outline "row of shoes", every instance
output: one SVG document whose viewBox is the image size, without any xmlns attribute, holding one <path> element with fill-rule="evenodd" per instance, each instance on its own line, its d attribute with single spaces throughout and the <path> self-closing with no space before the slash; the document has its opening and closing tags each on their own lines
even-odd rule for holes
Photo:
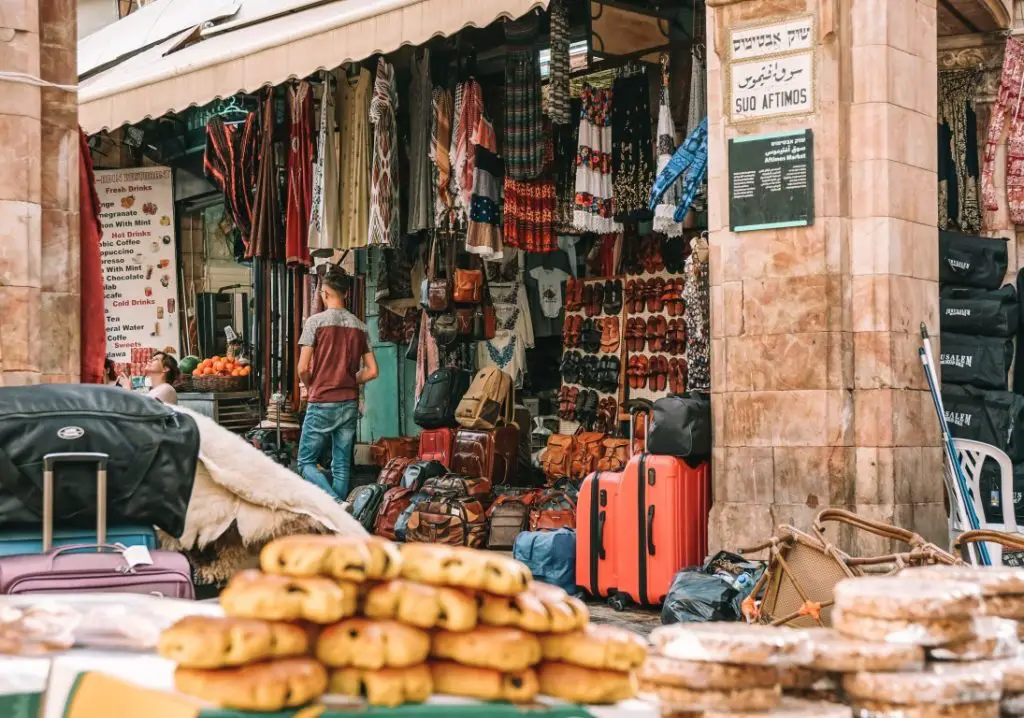
<svg viewBox="0 0 1024 718">
<path fill-rule="evenodd" d="M 644 311 L 661 313 L 663 309 L 668 316 L 677 317 L 683 315 L 685 306 L 682 297 L 684 279 L 655 277 L 647 280 L 639 279 L 627 281 L 625 288 L 625 300 L 628 313 L 637 314 Z"/>
<path fill-rule="evenodd" d="M 566 421 L 576 421 L 589 430 L 605 433 L 613 433 L 617 426 L 617 400 L 613 397 L 599 398 L 596 391 L 566 386 L 562 386 L 558 398 L 559 405 L 558 416 Z"/>
<path fill-rule="evenodd" d="M 686 259 L 691 252 L 691 237 L 677 237 L 667 238 L 657 233 L 651 233 L 642 238 L 635 235 L 630 236 L 630 231 L 628 227 L 624 233 L 622 268 L 628 274 L 636 275 L 645 272 L 651 274 L 666 271 L 671 274 L 679 274 L 683 272 Z"/>
<path fill-rule="evenodd" d="M 601 351 L 608 353 L 618 353 L 620 345 L 620 339 L 619 316 L 592 319 L 577 315 L 571 315 L 565 319 L 563 326 L 563 348 L 581 348 L 590 353 Z"/>
<path fill-rule="evenodd" d="M 687 365 L 685 359 L 678 357 L 635 355 L 628 358 L 626 373 L 628 386 L 633 389 L 642 389 L 647 388 L 655 392 L 662 392 L 668 390 L 675 394 L 680 394 L 686 392 L 686 383 Z"/>
<path fill-rule="evenodd" d="M 573 278 L 569 278 L 566 285 L 565 307 L 569 312 L 583 311 L 588 318 L 598 316 L 603 313 L 609 315 L 617 315 L 621 312 L 623 305 L 623 285 L 621 280 L 589 281 Z"/>
<path fill-rule="evenodd" d="M 580 384 L 586 387 L 598 389 L 604 392 L 611 393 L 618 389 L 621 364 L 619 356 L 609 356 L 599 357 L 592 355 L 584 356 L 577 352 L 565 352 L 560 367 L 560 373 L 565 384 Z"/>
<path fill-rule="evenodd" d="M 629 318 L 626 324 L 626 347 L 631 352 L 640 352 L 644 350 L 646 344 L 648 350 L 654 352 L 666 352 L 672 354 L 681 354 L 685 349 L 687 336 L 685 320 L 677 318 L 667 320 L 661 315 L 655 315 L 646 319 L 637 317 Z"/>
</svg>

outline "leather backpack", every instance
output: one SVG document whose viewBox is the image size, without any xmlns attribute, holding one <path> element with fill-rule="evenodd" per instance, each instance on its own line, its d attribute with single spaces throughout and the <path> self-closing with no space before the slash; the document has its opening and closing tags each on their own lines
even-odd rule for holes
<svg viewBox="0 0 1024 718">
<path fill-rule="evenodd" d="M 369 532 L 373 532 L 377 515 L 387 489 L 382 484 L 370 484 L 355 488 L 347 498 L 348 510 L 359 523 Z"/>
<path fill-rule="evenodd" d="M 498 368 L 491 365 L 478 371 L 468 389 L 456 408 L 455 418 L 460 425 L 467 428 L 488 430 L 493 429 L 503 421 L 507 423 L 512 423 L 512 380 L 510 376 Z"/>
<path fill-rule="evenodd" d="M 381 438 L 371 443 L 370 448 L 372 457 L 376 465 L 383 468 L 391 460 L 395 458 L 403 458 L 415 459 L 418 451 L 418 439 L 411 437 L 394 437 L 390 438 Z"/>
<path fill-rule="evenodd" d="M 535 502 L 530 511 L 530 520 L 529 525 L 531 531 L 546 530 L 555 530 L 561 528 L 576 529 L 576 503 L 568 494 L 558 491 L 552 491 L 547 493 Z"/>
<path fill-rule="evenodd" d="M 625 466 L 629 459 L 630 453 L 629 441 L 626 439 L 609 437 L 604 439 L 601 443 L 601 456 L 596 465 L 595 471 L 610 471 L 614 472 L 621 471 Z"/>
<path fill-rule="evenodd" d="M 447 468 L 440 462 L 431 460 L 411 462 L 405 469 L 400 484 L 403 488 L 411 489 L 415 491 L 419 491 L 427 480 L 447 474 Z"/>
<path fill-rule="evenodd" d="M 423 492 L 431 496 L 444 497 L 485 499 L 491 495 L 491 482 L 485 478 L 472 478 L 450 473 L 443 476 L 432 478 L 426 481 L 423 486 Z"/>
<path fill-rule="evenodd" d="M 494 550 L 511 550 L 514 544 L 516 536 L 526 529 L 530 515 L 529 503 L 522 496 L 501 496 L 488 510 L 489 530 L 487 548 Z"/>
<path fill-rule="evenodd" d="M 549 482 L 556 479 L 570 476 L 573 456 L 576 442 L 576 436 L 561 434 L 552 434 L 548 439 L 546 448 L 541 456 L 541 467 Z"/>
<path fill-rule="evenodd" d="M 601 449 L 605 434 L 598 432 L 589 432 L 585 431 L 578 433 L 575 437 L 575 442 L 571 458 L 570 477 L 581 479 L 593 471 L 601 455 Z"/>
<path fill-rule="evenodd" d="M 413 463 L 413 459 L 402 457 L 390 459 L 383 468 L 378 477 L 377 483 L 389 489 L 397 487 L 402 484 L 404 474 L 408 466 Z"/>
<path fill-rule="evenodd" d="M 435 497 L 430 500 L 420 503 L 410 517 L 406 531 L 406 540 L 410 542 L 434 543 L 475 548 L 483 548 L 486 542 L 487 526 L 483 505 L 478 500 L 472 499 L 448 497 Z"/>
<path fill-rule="evenodd" d="M 393 541 L 397 539 L 396 526 L 401 514 L 410 504 L 414 491 L 408 488 L 399 487 L 389 489 L 385 492 L 378 512 L 374 529 L 375 534 Z"/>
</svg>

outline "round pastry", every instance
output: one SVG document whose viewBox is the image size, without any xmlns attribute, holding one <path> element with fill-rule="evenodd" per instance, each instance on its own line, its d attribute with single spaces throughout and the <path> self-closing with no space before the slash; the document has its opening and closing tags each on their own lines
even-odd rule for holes
<svg viewBox="0 0 1024 718">
<path fill-rule="evenodd" d="M 294 624 L 250 619 L 202 616 L 188 616 L 178 621 L 160 634 L 157 653 L 182 667 L 209 669 L 243 665 L 263 660 L 309 654 L 311 640 L 306 630 Z"/>
<path fill-rule="evenodd" d="M 844 611 L 834 610 L 832 615 L 833 627 L 844 635 L 852 638 L 887 643 L 931 647 L 972 640 L 975 635 L 975 624 L 973 619 L 963 617 L 931 620 L 922 619 L 912 620 L 875 618 Z"/>
<path fill-rule="evenodd" d="M 341 583 L 322 577 L 295 578 L 261 573 L 256 570 L 246 570 L 236 574 L 219 596 L 219 601 L 226 614 L 233 617 L 269 620 L 306 620 L 320 624 L 334 623 L 356 612 L 358 589 L 355 584 Z"/>
<path fill-rule="evenodd" d="M 852 703 L 854 714 L 858 718 L 1000 718 L 1000 703 L 972 703 L 952 705 L 930 704 L 908 705 L 895 704 L 876 701 L 858 701 Z"/>
<path fill-rule="evenodd" d="M 839 610 L 877 618 L 901 620 L 931 620 L 967 617 L 982 613 L 981 589 L 977 584 L 930 578 L 917 579 L 903 576 L 853 577 L 840 581 L 834 588 L 835 608 Z"/>
<path fill-rule="evenodd" d="M 540 638 L 544 659 L 548 661 L 559 661 L 589 668 L 616 671 L 631 671 L 642 665 L 647 653 L 647 645 L 644 639 L 625 629 L 606 625 L 587 624 L 583 630 L 570 633 L 545 635 Z"/>
<path fill-rule="evenodd" d="M 739 688 L 774 688 L 778 683 L 778 672 L 776 668 L 768 666 L 740 666 L 717 663 L 678 660 L 650 654 L 638 672 L 638 678 L 646 683 L 687 688 L 694 690 L 727 690 Z"/>
<path fill-rule="evenodd" d="M 463 665 L 446 661 L 430 662 L 430 666 L 435 693 L 468 697 L 486 701 L 505 701 L 513 703 L 524 703 L 532 701 L 536 696 L 539 690 L 537 675 L 533 669 L 518 671 L 504 671 Z"/>
<path fill-rule="evenodd" d="M 792 691 L 801 692 L 818 690 L 825 691 L 836 688 L 828 673 L 815 669 L 797 666 L 783 666 L 778 668 L 778 682 L 784 692 Z"/>
<path fill-rule="evenodd" d="M 944 661 L 967 661 L 971 662 L 1015 657 L 1020 649 L 1020 641 L 1017 635 L 1017 622 L 1012 620 L 987 616 L 975 619 L 976 636 L 971 640 L 930 649 L 929 654 L 933 660 Z"/>
<path fill-rule="evenodd" d="M 677 624 L 656 628 L 650 636 L 655 652 L 663 656 L 680 660 L 762 666 L 773 665 L 806 665 L 812 658 L 810 647 L 801 632 L 788 628 L 725 622 L 711 622 L 700 624 Z"/>
<path fill-rule="evenodd" d="M 174 684 L 177 691 L 223 707 L 246 711 L 272 712 L 301 706 L 319 697 L 326 691 L 328 680 L 326 669 L 312 658 L 292 658 L 216 670 L 207 670 L 178 667 L 174 675 Z"/>
<path fill-rule="evenodd" d="M 566 663 L 545 661 L 536 669 L 541 693 L 573 703 L 592 705 L 617 703 L 634 697 L 636 693 L 636 684 L 634 676 L 628 672 L 589 669 Z"/>
<path fill-rule="evenodd" d="M 1002 675 L 1004 694 L 1024 693 L 1024 657 L 1015 657 L 1007 659 L 977 662 L 972 665 L 980 670 L 985 670 Z M 931 666 L 931 670 L 937 673 L 955 672 L 961 670 L 960 664 L 950 663 L 937 663 Z"/>
<path fill-rule="evenodd" d="M 430 637 L 426 632 L 394 621 L 376 621 L 364 618 L 350 618 L 325 628 L 317 641 L 316 656 L 322 663 L 333 668 L 353 667 L 374 670 L 386 667 L 401 668 L 423 663 L 429 655 L 431 642 Z"/>
<path fill-rule="evenodd" d="M 405 703 L 421 703 L 428 699 L 434 690 L 430 668 L 425 664 L 401 668 L 386 668 L 375 670 L 370 670 L 355 668 L 347 668 L 331 671 L 329 689 L 331 693 L 357 697 L 364 696 L 369 704 L 374 706 L 397 707 Z"/>
<path fill-rule="evenodd" d="M 913 705 L 928 704 L 951 705 L 998 702 L 1002 692 L 1003 675 L 1001 671 L 976 667 L 968 664 L 960 664 L 939 672 L 934 671 L 890 673 L 862 672 L 843 676 L 843 689 L 853 699 L 901 705 Z"/>
<path fill-rule="evenodd" d="M 437 659 L 449 659 L 464 665 L 498 670 L 508 672 L 522 671 L 540 662 L 542 655 L 541 645 L 537 637 L 517 629 L 482 626 L 472 631 L 460 633 L 439 630 L 432 635 L 431 656 Z"/>
<path fill-rule="evenodd" d="M 479 590 L 498 595 L 514 595 L 528 589 L 532 579 L 529 569 L 519 561 L 490 552 L 466 548 L 420 543 L 408 543 L 401 546 L 403 561 L 401 573 L 403 578 L 435 585 L 450 586 Z"/>
<path fill-rule="evenodd" d="M 469 631 L 477 625 L 477 608 L 475 599 L 464 590 L 415 583 L 403 580 L 394 580 L 369 587 L 365 595 L 363 609 L 366 616 L 379 619 L 394 619 L 419 628 L 439 628 L 451 631 Z"/>
<path fill-rule="evenodd" d="M 1015 595 L 1024 596 L 1024 573 L 1020 569 L 1000 566 L 936 565 L 905 568 L 898 575 L 928 580 L 935 579 L 958 581 L 978 584 L 984 596 Z"/>
<path fill-rule="evenodd" d="M 748 712 L 734 712 L 724 713 L 717 711 L 709 711 L 703 714 L 705 718 L 852 718 L 853 713 L 848 706 L 829 702 L 810 701 L 787 697 L 783 697 L 779 705 L 766 716 L 762 713 Z"/>
<path fill-rule="evenodd" d="M 1002 596 L 987 596 L 983 599 L 984 607 L 984 612 L 986 615 L 1016 620 L 1024 620 L 1024 595 L 1004 595 Z"/>
<path fill-rule="evenodd" d="M 920 646 L 873 642 L 844 636 L 834 629 L 824 628 L 813 628 L 802 631 L 814 651 L 809 667 L 825 672 L 846 673 L 861 671 L 915 671 L 923 668 L 925 655 L 923 650 Z"/>
<path fill-rule="evenodd" d="M 500 596 L 489 594 L 481 594 L 478 600 L 480 622 L 491 626 L 510 626 L 536 633 L 561 633 L 582 629 L 589 621 L 589 611 L 583 602 L 567 594 L 563 589 L 534 581 L 529 590 L 513 596 Z"/>
<path fill-rule="evenodd" d="M 262 550 L 260 556 L 261 568 L 265 573 L 300 577 L 327 576 L 345 581 L 360 582 L 367 580 L 384 580 L 397 577 L 401 567 L 401 554 L 392 543 L 376 537 L 363 538 L 315 535 L 292 535 L 271 541 Z"/>
<path fill-rule="evenodd" d="M 701 711 L 718 710 L 728 712 L 744 711 L 757 712 L 769 712 L 779 705 L 781 695 L 780 687 L 776 686 L 769 688 L 747 688 L 696 690 L 675 686 L 670 686 L 640 681 L 639 686 L 640 692 L 656 697 L 663 711 Z"/>
</svg>

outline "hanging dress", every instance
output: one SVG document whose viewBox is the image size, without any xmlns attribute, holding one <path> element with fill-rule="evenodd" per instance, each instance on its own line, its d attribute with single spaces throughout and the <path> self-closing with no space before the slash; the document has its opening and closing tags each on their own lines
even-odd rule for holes
<svg viewBox="0 0 1024 718">
<path fill-rule="evenodd" d="M 570 111 L 575 119 L 567 124 L 553 126 L 554 168 L 557 195 L 555 219 L 556 232 L 560 234 L 579 235 L 580 231 L 574 225 L 576 166 L 576 156 L 578 144 L 580 104 L 576 99 L 570 101 Z"/>
<path fill-rule="evenodd" d="M 472 135 L 474 150 L 474 178 L 471 195 L 469 219 L 466 236 L 466 250 L 485 259 L 499 259 L 503 254 L 502 229 L 502 180 L 505 170 L 504 162 L 496 152 L 496 139 L 492 125 L 485 117 L 481 116 L 476 130 Z"/>
<path fill-rule="evenodd" d="M 378 62 L 373 95 L 370 105 L 369 118 L 374 127 L 374 134 L 371 177 L 370 208 L 368 228 L 368 245 L 398 246 L 400 227 L 398 148 L 396 118 L 398 96 L 393 67 L 381 57 Z"/>
<path fill-rule="evenodd" d="M 582 107 L 576 163 L 577 167 L 575 184 L 576 194 L 574 214 L 574 226 L 582 232 L 608 233 L 618 231 L 620 225 L 615 222 L 611 170 L 612 161 L 611 114 L 613 97 L 611 89 L 597 89 L 586 83 L 581 92 Z"/>
<path fill-rule="evenodd" d="M 340 196 L 338 190 L 340 178 L 339 174 L 335 106 L 334 76 L 329 73 L 325 76 L 324 91 L 321 106 L 317 161 L 313 174 L 311 213 L 308 242 L 312 256 L 329 256 L 342 245 Z"/>
<path fill-rule="evenodd" d="M 614 101 L 612 111 L 612 178 L 615 218 L 618 222 L 650 220 L 652 213 L 648 206 L 650 191 L 654 180 L 649 87 L 647 73 L 640 72 L 635 74 L 615 79 L 613 90 Z"/>
<path fill-rule="evenodd" d="M 207 125 L 207 139 L 204 156 L 204 174 L 224 196 L 226 206 L 246 248 L 249 244 L 252 225 L 252 194 L 251 189 L 255 175 L 258 150 L 258 113 L 250 113 L 241 124 L 228 124 L 219 116 L 212 117 Z"/>
<path fill-rule="evenodd" d="M 558 241 L 555 229 L 557 194 L 554 176 L 549 173 L 537 180 L 516 180 L 506 176 L 504 183 L 503 214 L 503 244 L 531 253 L 546 253 L 558 250 Z M 545 142 L 545 164 L 550 166 L 553 162 L 552 142 Z"/>
<path fill-rule="evenodd" d="M 710 368 L 710 302 L 708 264 L 698 257 L 699 252 L 694 250 L 687 259 L 684 268 L 685 281 L 682 297 L 684 304 L 684 320 L 686 328 L 686 345 L 684 354 L 687 368 L 687 390 L 709 392 L 711 387 Z"/>
<path fill-rule="evenodd" d="M 659 174 L 663 171 L 676 150 L 675 127 L 671 112 L 669 58 L 667 54 L 662 56 L 662 79 L 657 130 L 657 151 L 658 155 L 657 170 Z M 654 209 L 653 230 L 664 234 L 669 237 L 682 236 L 684 227 L 682 222 L 676 222 L 673 216 L 680 197 L 680 185 L 677 181 L 668 188 Z"/>
<path fill-rule="evenodd" d="M 411 62 L 411 82 L 409 90 L 410 137 L 409 149 L 408 208 L 408 233 L 434 228 L 433 194 L 432 189 L 433 175 L 430 157 L 431 144 L 430 140 L 433 110 L 433 96 L 430 75 L 430 52 L 424 47 L 420 52 L 414 53 Z"/>
<path fill-rule="evenodd" d="M 508 48 L 505 67 L 505 113 L 503 151 L 506 168 L 506 176 L 515 180 L 531 180 L 539 177 L 543 169 L 544 141 L 539 64 L 538 56 L 532 45 L 513 45 Z"/>
<path fill-rule="evenodd" d="M 282 228 L 279 195 L 279 188 L 273 138 L 274 126 L 274 90 L 268 87 L 261 102 L 260 115 L 261 128 L 260 135 L 260 147 L 253 198 L 252 235 L 245 254 L 245 259 L 260 258 L 275 262 L 285 260 L 285 251 L 282 240 Z"/>
<path fill-rule="evenodd" d="M 308 245 L 308 237 L 312 198 L 312 180 L 314 160 L 313 141 L 313 90 L 308 82 L 302 81 L 296 86 L 288 86 L 288 99 L 290 119 L 287 165 L 288 169 L 288 181 L 285 238 L 286 248 L 286 261 L 290 264 L 309 265 L 311 261 Z"/>
<path fill-rule="evenodd" d="M 331 190 L 340 192 L 341 222 L 341 236 L 340 247 L 347 250 L 366 246 L 368 234 L 370 187 L 370 165 L 371 143 L 369 120 L 372 80 L 370 71 L 360 67 L 358 73 L 354 78 L 350 78 L 347 72 L 338 72 L 338 100 L 336 112 L 341 153 L 340 169 L 340 187 Z"/>
</svg>

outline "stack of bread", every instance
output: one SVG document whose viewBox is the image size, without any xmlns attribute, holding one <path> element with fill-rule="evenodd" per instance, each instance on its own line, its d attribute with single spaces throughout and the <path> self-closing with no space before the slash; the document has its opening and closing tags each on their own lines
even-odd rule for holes
<svg viewBox="0 0 1024 718">
<path fill-rule="evenodd" d="M 220 596 L 225 618 L 186 619 L 165 631 L 159 653 L 179 664 L 174 678 L 177 690 L 226 707 L 243 710 L 274 711 L 306 704 L 326 692 L 366 699 L 369 704 L 389 707 L 426 700 L 433 692 L 492 701 L 531 702 L 540 692 L 572 702 L 612 703 L 635 695 L 634 671 L 645 661 L 646 642 L 624 629 L 590 626 L 586 605 L 555 587 L 533 582 L 529 570 L 519 562 L 496 553 L 431 544 L 396 545 L 376 537 L 362 539 L 320 536 L 294 536 L 271 541 L 260 554 L 261 570 L 238 573 Z"/>
</svg>

